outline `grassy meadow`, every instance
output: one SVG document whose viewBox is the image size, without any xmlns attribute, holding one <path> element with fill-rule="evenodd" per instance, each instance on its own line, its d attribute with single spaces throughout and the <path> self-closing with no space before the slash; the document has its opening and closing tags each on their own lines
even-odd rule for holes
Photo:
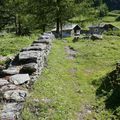
<svg viewBox="0 0 120 120">
<path fill-rule="evenodd" d="M 4 36 L 0 36 L 0 56 L 4 56 L 7 57 L 5 56 L 10 57 L 8 56 L 13 56 L 19 52 L 22 48 L 27 46 L 31 44 L 35 39 L 37 39 L 38 36 L 35 34 L 34 34 L 30 36 L 17 36 L 13 34 L 9 34 L 7 32 Z M 0 65 L 6 64 L 4 63 L 7 61 L 1 60 L 0 60 Z"/>
<path fill-rule="evenodd" d="M 25 36 L 17 36 L 13 34 L 5 34 L 5 35 L 0 37 L 0 55 L 7 56 L 7 55 L 16 54 L 18 52 L 19 52 L 20 49 L 32 43 L 34 39 L 35 40 L 37 37 L 37 35 Z"/>
<path fill-rule="evenodd" d="M 120 60 L 120 37 L 114 36 L 104 36 L 104 40 L 93 41 L 85 39 L 80 39 L 79 42 L 73 43 L 72 38 L 68 38 L 64 40 L 55 40 L 53 43 L 53 47 L 51 52 L 48 58 L 48 66 L 44 69 L 42 74 L 36 82 L 33 87 L 30 95 L 27 100 L 25 104 L 24 110 L 22 112 L 22 117 L 26 120 L 82 120 L 80 119 L 89 120 L 119 120 L 119 115 L 120 111 L 118 109 L 119 107 L 113 110 L 111 109 L 106 109 L 106 105 L 105 101 L 108 97 L 107 95 L 105 96 L 97 97 L 100 96 L 96 94 L 97 89 L 99 88 L 102 82 L 100 79 L 105 76 L 110 72 L 115 69 L 116 62 Z M 78 52 L 74 59 L 69 59 L 65 49 L 67 45 L 73 48 Z M 115 115 L 113 114 L 116 109 L 119 114 Z M 95 82 L 97 84 L 92 84 Z"/>
<path fill-rule="evenodd" d="M 35 83 L 30 90 L 30 94 L 25 103 L 24 108 L 22 112 L 22 116 L 23 120 L 120 120 L 120 104 L 118 107 L 115 101 L 110 102 L 113 103 L 107 107 L 107 101 L 111 100 L 111 96 L 115 90 L 111 89 L 109 91 L 105 91 L 101 87 L 105 80 L 106 76 L 114 70 L 116 66 L 116 62 L 120 60 L 120 33 L 110 33 L 106 35 L 105 34 L 103 40 L 98 40 L 94 41 L 80 38 L 78 42 L 74 43 L 72 42 L 73 38 L 68 38 L 61 40 L 54 40 L 53 43 L 51 52 L 48 57 L 48 65 L 44 69 L 41 76 L 39 78 Z M 0 38 L 0 55 L 5 56 L 10 56 L 14 55 L 18 53 L 20 49 L 31 44 L 33 40 L 35 40 L 38 36 L 34 34 L 30 36 L 16 36 L 12 34 L 7 34 Z M 120 14 L 115 12 L 110 12 L 109 14 L 101 19 L 102 23 L 111 23 L 118 27 L 120 26 L 120 22 L 115 20 Z M 91 18 L 89 22 L 86 18 L 82 16 L 71 19 L 75 22 L 76 21 L 80 23 L 81 19 L 83 21 L 82 23 L 83 27 L 88 28 L 88 26 L 95 22 Z M 66 50 L 66 46 L 74 49 L 76 53 L 71 59 L 68 52 Z M 114 99 L 119 100 L 120 98 L 119 93 Z M 105 94 L 101 95 L 98 91 L 101 91 Z M 4 63 L 4 61 L 0 61 L 0 65 Z M 109 87 L 109 83 L 103 86 Z M 112 104 L 117 106 L 112 107 Z"/>
</svg>

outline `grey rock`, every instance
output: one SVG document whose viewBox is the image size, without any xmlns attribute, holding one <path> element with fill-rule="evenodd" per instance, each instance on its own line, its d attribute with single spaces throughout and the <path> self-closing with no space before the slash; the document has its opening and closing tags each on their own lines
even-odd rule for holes
<svg viewBox="0 0 120 120">
<path fill-rule="evenodd" d="M 8 81 L 4 79 L 0 79 L 0 86 L 3 86 L 9 84 L 9 82 Z"/>
<path fill-rule="evenodd" d="M 19 73 L 19 69 L 16 67 L 9 67 L 9 68 L 2 71 L 4 74 L 12 75 L 17 74 Z"/>
<path fill-rule="evenodd" d="M 94 34 L 91 36 L 92 41 L 93 40 L 97 40 L 98 39 L 102 40 L 103 38 L 103 36 L 102 35 Z"/>
<path fill-rule="evenodd" d="M 24 52 L 20 52 L 19 54 L 19 58 L 20 62 L 22 60 L 28 60 L 35 61 L 36 62 L 39 57 L 43 55 L 43 52 L 41 51 L 22 51 Z"/>
<path fill-rule="evenodd" d="M 40 46 L 32 46 L 25 48 L 24 48 L 20 51 L 31 51 L 32 50 L 37 51 L 41 51 L 45 49 L 46 49 L 46 45 L 44 44 Z"/>
<path fill-rule="evenodd" d="M 43 34 L 45 35 L 40 36 L 39 39 L 40 40 L 45 39 L 46 40 L 50 39 L 49 40 L 51 39 L 50 36 Z"/>
<path fill-rule="evenodd" d="M 13 100 L 19 102 L 24 102 L 26 97 L 27 97 L 27 92 L 23 90 L 9 90 L 11 91 L 6 91 L 4 94 L 4 98 L 7 100 Z"/>
<path fill-rule="evenodd" d="M 34 46 L 42 48 L 40 49 L 42 50 L 46 50 L 47 49 L 47 45 L 46 44 L 38 43 L 34 43 L 30 46 Z"/>
<path fill-rule="evenodd" d="M 27 74 L 18 74 L 14 75 L 10 77 L 10 81 L 16 85 L 22 84 L 26 82 L 30 81 L 30 76 Z"/>
<path fill-rule="evenodd" d="M 51 44 L 52 40 L 50 39 L 40 39 L 33 42 L 34 43 L 40 43 L 47 44 Z"/>
<path fill-rule="evenodd" d="M 53 33 L 51 32 L 47 32 L 42 35 L 49 36 L 53 41 L 55 38 L 55 37 Z"/>
<path fill-rule="evenodd" d="M 24 65 L 20 71 L 20 73 L 26 73 L 31 74 L 37 71 L 38 67 L 38 64 L 34 63 L 31 63 Z"/>
<path fill-rule="evenodd" d="M 38 43 L 34 43 L 30 46 L 41 46 L 39 47 L 43 46 L 42 47 L 44 46 L 46 49 L 47 45 L 46 44 Z"/>
<path fill-rule="evenodd" d="M 18 117 L 19 119 L 20 111 L 23 107 L 23 104 L 21 103 L 8 103 L 4 105 L 3 108 L 1 115 L 1 119 L 4 120 L 16 120 Z"/>
<path fill-rule="evenodd" d="M 4 92 L 5 91 L 18 89 L 18 86 L 11 84 L 7 84 L 9 85 L 5 85 L 0 88 L 0 91 Z"/>
</svg>

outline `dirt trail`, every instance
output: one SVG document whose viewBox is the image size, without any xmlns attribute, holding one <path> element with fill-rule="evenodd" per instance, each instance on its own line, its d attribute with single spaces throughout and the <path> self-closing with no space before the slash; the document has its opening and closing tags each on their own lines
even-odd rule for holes
<svg viewBox="0 0 120 120">
<path fill-rule="evenodd" d="M 65 50 L 68 55 L 67 58 L 71 60 L 75 59 L 76 57 L 77 52 L 73 47 L 69 46 L 68 46 L 64 48 L 66 49 Z"/>
</svg>

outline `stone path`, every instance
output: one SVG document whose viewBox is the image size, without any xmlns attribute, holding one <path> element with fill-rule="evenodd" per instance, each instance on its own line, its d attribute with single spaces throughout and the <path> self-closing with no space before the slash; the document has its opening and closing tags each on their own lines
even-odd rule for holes
<svg viewBox="0 0 120 120">
<path fill-rule="evenodd" d="M 64 48 L 66 49 L 65 50 L 68 55 L 67 58 L 72 60 L 76 57 L 77 53 L 77 52 L 73 47 L 69 46 L 68 46 Z"/>
<path fill-rule="evenodd" d="M 49 33 L 44 33 L 44 35 L 39 38 L 40 39 L 34 41 L 31 46 L 26 47 L 28 48 L 23 48 L 18 55 L 16 55 L 7 68 L 2 70 L 0 74 L 0 90 L 2 106 L 3 106 L 2 110 L 0 112 L 0 120 L 16 120 L 21 119 L 20 114 L 23 107 L 23 103 L 28 95 L 28 89 L 27 91 L 28 86 L 36 80 L 41 73 L 46 61 L 46 59 L 50 51 L 52 43 L 53 38 L 54 40 L 54 35 Z"/>
</svg>

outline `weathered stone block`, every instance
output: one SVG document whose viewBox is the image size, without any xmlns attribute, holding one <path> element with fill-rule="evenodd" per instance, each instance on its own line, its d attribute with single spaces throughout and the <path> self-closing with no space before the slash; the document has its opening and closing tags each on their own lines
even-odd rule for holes
<svg viewBox="0 0 120 120">
<path fill-rule="evenodd" d="M 5 91 L 18 89 L 19 87 L 13 84 L 7 84 L 9 85 L 5 85 L 0 88 L 0 91 L 3 92 Z"/>
<path fill-rule="evenodd" d="M 40 39 L 33 42 L 34 43 L 40 43 L 47 44 L 51 44 L 52 42 L 52 40 L 50 39 Z"/>
<path fill-rule="evenodd" d="M 37 71 L 38 67 L 38 64 L 36 63 L 28 63 L 30 64 L 25 64 L 20 71 L 20 73 L 26 73 L 31 74 Z"/>
<path fill-rule="evenodd" d="M 27 96 L 27 92 L 23 90 L 9 90 L 11 91 L 6 91 L 4 94 L 4 99 L 9 100 L 13 100 L 17 102 L 21 102 L 25 101 L 25 99 Z"/>
<path fill-rule="evenodd" d="M 14 120 L 18 119 L 20 114 L 20 110 L 23 108 L 23 104 L 21 103 L 8 103 L 4 105 L 3 108 L 1 115 L 1 120 Z"/>
<path fill-rule="evenodd" d="M 20 52 L 19 55 L 19 61 L 23 61 L 23 63 L 29 62 L 27 63 L 32 62 L 37 62 L 37 59 L 44 55 L 44 52 L 42 51 L 22 51 L 24 52 Z"/>
<path fill-rule="evenodd" d="M 9 67 L 9 68 L 2 71 L 4 75 L 5 74 L 10 75 L 18 74 L 19 73 L 19 69 L 16 67 Z"/>
<path fill-rule="evenodd" d="M 9 82 L 8 81 L 4 79 L 0 79 L 0 86 L 3 86 L 9 84 Z"/>
<path fill-rule="evenodd" d="M 25 48 L 24 48 L 20 51 L 31 51 L 32 50 L 37 51 L 41 51 L 46 49 L 46 45 L 44 44 L 40 45 L 42 46 L 32 46 Z"/>
<path fill-rule="evenodd" d="M 24 84 L 25 83 L 29 81 L 30 81 L 30 76 L 27 74 L 17 74 L 15 75 L 14 75 L 10 77 L 10 81 L 16 85 Z"/>
</svg>

